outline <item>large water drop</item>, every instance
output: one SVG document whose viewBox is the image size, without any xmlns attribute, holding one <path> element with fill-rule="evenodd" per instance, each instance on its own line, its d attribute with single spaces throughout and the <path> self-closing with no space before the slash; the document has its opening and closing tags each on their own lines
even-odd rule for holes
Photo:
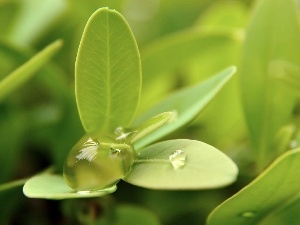
<svg viewBox="0 0 300 225">
<path fill-rule="evenodd" d="M 169 157 L 169 159 L 172 165 L 175 169 L 179 169 L 185 166 L 186 160 L 186 154 L 181 150 L 177 150 L 173 152 Z"/>
<path fill-rule="evenodd" d="M 132 145 L 123 141 L 116 141 L 115 135 L 112 137 L 102 134 L 85 135 L 71 150 L 64 165 L 64 177 L 66 182 L 70 187 L 79 192 L 92 191 L 99 190 L 114 185 L 128 173 L 136 157 L 135 152 Z"/>
</svg>

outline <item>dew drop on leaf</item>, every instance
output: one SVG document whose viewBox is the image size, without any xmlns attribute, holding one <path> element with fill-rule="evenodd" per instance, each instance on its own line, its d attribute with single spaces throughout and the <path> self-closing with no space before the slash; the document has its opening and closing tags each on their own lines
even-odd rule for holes
<svg viewBox="0 0 300 225">
<path fill-rule="evenodd" d="M 169 157 L 169 159 L 172 165 L 175 169 L 179 169 L 183 167 L 184 167 L 186 159 L 186 154 L 181 150 L 177 150 L 173 152 Z"/>
<path fill-rule="evenodd" d="M 94 134 L 92 135 L 85 135 L 71 150 L 65 162 L 64 169 L 64 179 L 69 186 L 78 192 L 94 191 L 109 187 L 115 184 L 129 172 L 133 164 L 136 157 L 135 152 L 132 145 L 124 140 L 116 141 L 116 135 Z"/>
<path fill-rule="evenodd" d="M 245 218 L 250 218 L 254 217 L 256 213 L 252 211 L 247 211 L 245 212 L 244 212 L 240 215 Z"/>
</svg>

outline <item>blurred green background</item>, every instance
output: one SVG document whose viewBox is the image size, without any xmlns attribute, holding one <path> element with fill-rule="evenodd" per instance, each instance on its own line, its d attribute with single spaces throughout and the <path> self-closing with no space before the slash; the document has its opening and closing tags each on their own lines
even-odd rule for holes
<svg viewBox="0 0 300 225">
<path fill-rule="evenodd" d="M 246 0 L 193 0 L 187 1 L 171 0 L 15 0 L 0 0 L 0 80 L 29 59 L 48 44 L 62 38 L 64 45 L 57 55 L 38 72 L 36 76 L 12 94 L 0 102 L 0 179 L 1 183 L 31 176 L 53 164 L 57 171 L 61 171 L 64 160 L 69 150 L 84 133 L 77 111 L 74 93 L 74 65 L 79 42 L 85 25 L 92 12 L 101 7 L 109 7 L 122 13 L 130 25 L 138 43 L 141 55 L 143 72 L 143 89 L 139 114 L 174 90 L 200 82 L 228 66 L 240 64 L 245 37 L 253 10 L 254 1 Z M 238 74 L 226 86 L 198 118 L 186 127 L 165 138 L 184 138 L 200 140 L 218 148 L 232 158 L 240 168 L 240 179 L 235 185 L 218 190 L 192 191 L 154 191 L 136 187 L 121 181 L 116 192 L 109 196 L 97 199 L 55 201 L 24 198 L 20 187 L 0 192 L 0 224 L 109 224 L 111 216 L 119 218 L 114 224 L 131 224 L 132 218 L 136 218 L 135 224 L 204 224 L 207 216 L 211 210 L 250 181 L 254 175 L 253 165 L 245 119 L 242 108 Z"/>
</svg>

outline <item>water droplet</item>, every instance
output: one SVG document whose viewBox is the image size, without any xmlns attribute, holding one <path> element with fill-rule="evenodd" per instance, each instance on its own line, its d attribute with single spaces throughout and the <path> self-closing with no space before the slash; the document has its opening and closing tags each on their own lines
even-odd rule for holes
<svg viewBox="0 0 300 225">
<path fill-rule="evenodd" d="M 116 142 L 114 135 L 110 136 L 97 133 L 99 134 L 88 135 L 84 136 L 71 150 L 66 160 L 64 167 L 64 178 L 67 184 L 76 191 L 82 193 L 86 191 L 95 191 L 114 185 L 128 173 L 132 166 L 136 157 L 133 147 L 130 143 Z"/>
<path fill-rule="evenodd" d="M 124 128 L 120 126 L 116 128 L 114 132 L 117 136 L 119 136 L 123 134 L 124 134 Z"/>
<path fill-rule="evenodd" d="M 256 213 L 253 211 L 247 211 L 245 212 L 244 212 L 240 215 L 245 218 L 250 218 L 254 217 Z"/>
<path fill-rule="evenodd" d="M 290 143 L 290 147 L 293 148 L 299 147 L 298 146 L 298 141 L 296 140 L 292 140 Z"/>
<path fill-rule="evenodd" d="M 110 156 L 115 156 L 113 157 L 118 156 L 123 152 L 119 149 L 111 148 L 110 152 Z"/>
<path fill-rule="evenodd" d="M 172 165 L 175 169 L 179 169 L 183 167 L 185 164 L 186 158 L 186 154 L 181 150 L 177 150 L 173 152 L 169 157 L 169 159 L 172 164 Z"/>
</svg>

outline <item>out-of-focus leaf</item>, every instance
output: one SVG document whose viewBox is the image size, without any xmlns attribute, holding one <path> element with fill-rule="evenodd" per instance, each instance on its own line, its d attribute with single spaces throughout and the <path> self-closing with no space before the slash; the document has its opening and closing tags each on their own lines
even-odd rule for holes
<svg viewBox="0 0 300 225">
<path fill-rule="evenodd" d="M 136 42 L 129 26 L 120 13 L 106 8 L 101 8 L 94 13 L 90 18 L 86 26 L 79 48 L 76 63 L 76 95 L 80 117 L 84 127 L 87 132 L 92 132 L 98 130 L 110 131 L 118 126 L 127 127 L 129 126 L 136 112 L 140 96 L 141 82 L 141 69 L 139 53 Z"/>
<path fill-rule="evenodd" d="M 62 45 L 62 41 L 58 40 L 48 46 L 20 67 L 11 73 L 3 79 L 0 82 L 0 101 L 2 100 L 13 91 L 30 79 L 44 64 L 48 62 L 55 53 L 60 49 Z"/>
<path fill-rule="evenodd" d="M 181 139 L 162 142 L 146 147 L 138 154 L 138 158 L 129 173 L 124 179 L 127 182 L 135 185 L 147 188 L 156 189 L 176 190 L 177 189 L 205 189 L 222 187 L 230 184 L 235 181 L 238 171 L 236 166 L 231 159 L 221 152 L 209 145 L 199 141 Z"/>
<path fill-rule="evenodd" d="M 241 73 L 241 81 L 242 101 L 250 134 L 255 152 L 257 169 L 260 171 L 277 156 L 273 153 L 276 146 L 273 145 L 274 137 L 279 128 L 286 123 L 291 114 L 293 108 L 295 104 L 295 99 L 292 93 L 286 91 L 282 85 L 277 81 L 276 76 L 270 69 L 270 65 L 273 61 L 278 59 L 298 65 L 300 62 L 300 47 L 299 43 L 300 37 L 300 32 L 295 2 L 294 0 L 262 0 L 257 3 L 250 26 L 247 33 L 244 49 L 240 73 Z"/>
<path fill-rule="evenodd" d="M 294 207 L 299 204 L 299 187 L 300 179 L 299 175 L 300 165 L 300 148 L 292 150 L 282 155 L 267 169 L 257 178 L 252 182 L 236 194 L 216 208 L 210 215 L 208 219 L 208 225 L 217 225 L 221 224 L 228 225 L 269 225 L 298 224 L 300 219 L 299 215 L 299 211 L 293 211 Z M 281 219 L 285 217 L 288 212 L 290 219 L 283 222 Z M 291 220 L 291 224 L 287 222 Z"/>
<path fill-rule="evenodd" d="M 207 104 L 211 101 L 232 76 L 237 69 L 234 67 L 230 67 L 225 70 L 205 81 L 193 87 L 187 88 L 174 93 L 156 105 L 152 107 L 145 113 L 135 120 L 135 124 L 140 123 L 160 113 L 164 112 L 169 111 L 174 113 L 174 117 L 169 123 L 162 127 L 157 129 L 147 136 L 134 144 L 137 150 L 138 150 L 156 140 L 168 134 L 189 122 L 197 116 L 201 110 L 203 110 Z"/>
<path fill-rule="evenodd" d="M 15 44 L 20 45 L 26 46 L 30 44 L 38 38 L 45 30 L 54 21 L 59 17 L 66 8 L 66 1 L 62 0 L 46 0 L 42 1 L 36 0 L 22 0 L 18 1 L 19 5 L 18 16 L 16 17 L 13 25 L 9 32 L 8 39 Z"/>
<path fill-rule="evenodd" d="M 287 62 L 285 62 L 280 60 L 278 61 L 279 60 L 272 62 L 270 66 L 270 70 L 275 74 L 278 79 L 278 81 L 283 83 L 286 85 L 287 89 L 287 90 L 291 90 L 294 91 L 295 94 L 299 95 L 300 93 L 300 66 Z"/>
<path fill-rule="evenodd" d="M 116 190 L 116 186 L 97 191 L 87 191 L 77 192 L 72 189 L 68 186 L 64 180 L 62 175 L 55 175 L 46 173 L 42 173 L 44 174 L 37 175 L 29 179 L 25 184 L 23 188 L 23 191 L 26 196 L 30 198 L 58 199 L 77 198 L 82 198 L 97 197 L 109 194 Z"/>
</svg>

